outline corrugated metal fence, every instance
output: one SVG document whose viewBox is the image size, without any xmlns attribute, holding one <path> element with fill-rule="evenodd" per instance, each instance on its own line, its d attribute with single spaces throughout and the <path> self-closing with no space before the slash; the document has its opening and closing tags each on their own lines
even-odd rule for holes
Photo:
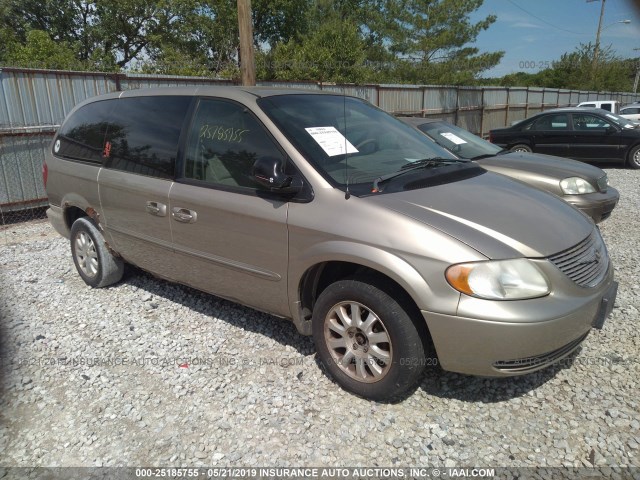
<svg viewBox="0 0 640 480">
<path fill-rule="evenodd" d="M 141 88 L 196 85 L 230 85 L 234 83 L 209 78 L 128 74 L 119 74 L 4 68 L 0 72 L 0 213 L 26 209 L 46 205 L 46 195 L 42 185 L 41 168 L 45 150 L 57 128 L 76 104 L 90 97 L 110 92 Z M 363 98 L 389 112 L 441 118 L 482 136 L 491 129 L 509 125 L 546 109 L 573 105 L 586 100 L 617 100 L 623 104 L 633 102 L 636 96 L 630 93 L 592 92 L 537 88 L 471 87 L 393 85 L 345 85 L 281 82 L 259 82 L 264 86 L 332 91 Z"/>
</svg>

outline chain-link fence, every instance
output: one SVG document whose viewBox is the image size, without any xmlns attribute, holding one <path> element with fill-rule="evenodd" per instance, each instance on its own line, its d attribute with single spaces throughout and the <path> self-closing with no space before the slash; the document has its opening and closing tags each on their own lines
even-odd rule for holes
<svg viewBox="0 0 640 480">
<path fill-rule="evenodd" d="M 25 227 L 36 222 L 47 222 L 46 217 L 46 207 L 38 207 L 21 210 L 6 211 L 0 206 L 0 248 L 6 247 L 18 243 L 23 239 Z M 0 265 L 0 269 L 4 268 Z"/>
<path fill-rule="evenodd" d="M 42 168 L 44 157 L 44 150 L 48 148 L 55 130 L 55 125 L 46 127 L 28 127 L 6 128 L 0 130 L 0 197 L 0 245 L 5 245 L 11 242 L 12 225 L 23 222 L 46 218 L 45 211 L 48 204 L 47 198 L 42 177 Z"/>
</svg>

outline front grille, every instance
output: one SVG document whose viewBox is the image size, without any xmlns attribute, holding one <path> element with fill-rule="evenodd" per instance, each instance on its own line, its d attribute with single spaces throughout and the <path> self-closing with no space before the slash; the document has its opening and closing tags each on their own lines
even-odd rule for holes
<svg viewBox="0 0 640 480">
<path fill-rule="evenodd" d="M 601 177 L 597 180 L 597 184 L 598 188 L 601 192 L 605 192 L 607 191 L 608 183 L 608 179 L 606 173 L 605 175 Z"/>
<path fill-rule="evenodd" d="M 542 368 L 552 364 L 565 357 L 575 350 L 586 337 L 589 331 L 575 340 L 553 351 L 536 356 L 510 360 L 494 362 L 493 366 L 497 369 L 506 373 L 528 373 Z"/>
<path fill-rule="evenodd" d="M 598 231 L 594 229 L 592 233 L 585 239 L 578 244 L 564 251 L 550 257 L 549 260 L 568 277 L 578 285 L 584 287 L 593 287 L 599 284 L 604 278 L 608 269 L 609 263 L 609 259 L 605 245 Z"/>
</svg>

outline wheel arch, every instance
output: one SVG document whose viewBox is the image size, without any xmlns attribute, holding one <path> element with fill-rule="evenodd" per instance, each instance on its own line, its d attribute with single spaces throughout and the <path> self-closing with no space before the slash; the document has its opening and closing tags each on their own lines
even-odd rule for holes
<svg viewBox="0 0 640 480">
<path fill-rule="evenodd" d="M 290 272 L 289 289 L 290 306 L 293 320 L 301 334 L 311 335 L 311 316 L 315 302 L 324 289 L 333 281 L 355 276 L 380 280 L 389 282 L 405 294 L 412 307 L 418 312 L 422 309 L 426 309 L 428 299 L 433 293 L 427 282 L 411 265 L 401 258 L 391 253 L 373 247 L 343 242 L 328 242 L 311 253 Z"/>
<path fill-rule="evenodd" d="M 524 145 L 532 149 L 533 149 L 535 145 L 532 139 L 525 139 L 519 138 L 516 140 L 508 142 L 507 147 L 510 150 L 516 146 L 520 145 Z"/>
<path fill-rule="evenodd" d="M 70 194 L 64 197 L 62 204 L 64 224 L 69 238 L 73 224 L 78 218 L 89 217 L 93 223 L 100 232 L 109 251 L 116 257 L 120 257 L 120 254 L 113 248 L 113 241 L 109 233 L 104 227 L 101 221 L 101 214 L 87 201 L 81 196 L 77 194 Z"/>
<path fill-rule="evenodd" d="M 90 217 L 99 228 L 101 229 L 99 218 L 100 216 L 95 206 L 91 205 L 83 196 L 75 193 L 71 193 L 64 196 L 61 203 L 65 224 L 70 231 L 74 221 L 81 217 L 86 216 Z"/>
<path fill-rule="evenodd" d="M 70 230 L 74 222 L 79 218 L 88 216 L 86 211 L 76 206 L 71 205 L 64 208 L 63 213 L 64 222 L 66 227 Z"/>
<path fill-rule="evenodd" d="M 629 146 L 624 156 L 624 165 L 627 166 L 632 167 L 632 160 L 631 155 L 634 149 L 640 147 L 640 141 L 637 141 Z"/>
</svg>

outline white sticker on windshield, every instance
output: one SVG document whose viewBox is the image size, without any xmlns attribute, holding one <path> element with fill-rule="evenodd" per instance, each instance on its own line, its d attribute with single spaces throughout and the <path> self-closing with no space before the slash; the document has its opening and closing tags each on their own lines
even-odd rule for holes
<svg viewBox="0 0 640 480">
<path fill-rule="evenodd" d="M 305 129 L 325 152 L 329 156 L 335 156 L 347 153 L 358 153 L 359 151 L 333 126 L 328 126 L 326 127 L 317 127 L 305 128 Z"/>
<path fill-rule="evenodd" d="M 444 132 L 440 133 L 440 135 L 446 138 L 455 144 L 458 145 L 467 143 L 466 141 L 454 134 L 449 132 Z"/>
</svg>

